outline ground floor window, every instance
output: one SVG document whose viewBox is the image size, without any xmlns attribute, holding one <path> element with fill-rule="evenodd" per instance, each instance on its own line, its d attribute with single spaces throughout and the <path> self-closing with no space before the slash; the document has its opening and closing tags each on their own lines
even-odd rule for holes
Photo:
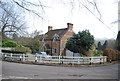
<svg viewBox="0 0 120 81">
<path fill-rule="evenodd" d="M 52 51 L 53 54 L 56 54 L 57 53 L 57 49 L 55 48 L 53 48 Z"/>
</svg>

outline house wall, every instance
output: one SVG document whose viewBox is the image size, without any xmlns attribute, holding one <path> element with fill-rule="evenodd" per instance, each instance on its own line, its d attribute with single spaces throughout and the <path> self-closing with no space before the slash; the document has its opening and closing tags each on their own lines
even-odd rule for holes
<svg viewBox="0 0 120 81">
<path fill-rule="evenodd" d="M 72 29 L 68 29 L 68 33 L 67 31 L 61 39 L 61 41 L 60 50 L 62 55 L 65 56 L 66 56 L 66 47 L 65 49 L 67 41 L 70 37 L 72 37 L 74 33 Z"/>
<path fill-rule="evenodd" d="M 50 51 L 50 55 L 52 55 L 56 56 L 61 55 L 66 56 L 66 50 L 65 46 L 66 48 L 66 43 L 68 39 L 68 38 L 72 37 L 74 33 L 73 30 L 73 24 L 69 23 L 67 23 L 67 32 L 60 38 L 61 39 L 55 42 L 57 43 L 53 43 L 52 40 L 46 40 L 45 43 L 50 45 L 51 48 L 52 46 L 52 51 L 51 49 Z M 53 50 L 54 52 L 54 49 L 56 49 L 56 53 L 52 53 Z"/>
<path fill-rule="evenodd" d="M 49 44 L 52 49 L 50 49 L 50 55 L 54 56 L 58 56 L 60 53 L 60 41 L 58 40 L 57 39 L 56 43 L 52 43 L 54 42 L 51 40 L 47 40 L 46 39 L 45 44 Z M 46 50 L 47 50 L 47 49 L 46 48 Z"/>
<path fill-rule="evenodd" d="M 51 48 L 52 46 L 52 51 L 51 49 L 50 51 L 50 55 L 56 56 L 61 55 L 66 56 L 66 50 L 65 46 L 66 48 L 66 43 L 69 38 L 73 36 L 74 33 L 72 29 L 69 30 L 68 28 L 68 32 L 65 33 L 63 37 L 62 35 L 62 38 L 59 40 L 55 42 L 57 43 L 53 43 L 52 40 L 46 40 L 45 43 L 50 45 Z M 53 50 L 54 52 L 54 49 L 56 49 L 56 53 L 52 53 Z"/>
</svg>

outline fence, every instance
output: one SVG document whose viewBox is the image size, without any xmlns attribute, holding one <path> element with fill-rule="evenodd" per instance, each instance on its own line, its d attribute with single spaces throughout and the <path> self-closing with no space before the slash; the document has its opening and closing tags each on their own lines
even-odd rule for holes
<svg viewBox="0 0 120 81">
<path fill-rule="evenodd" d="M 7 60 L 18 60 L 23 61 L 21 60 L 25 61 L 26 59 L 26 55 L 24 54 L 19 54 L 7 53 L 1 53 L 2 57 L 2 59 Z"/>
<path fill-rule="evenodd" d="M 92 57 L 75 57 L 61 56 L 48 56 L 50 57 L 46 56 L 40 56 L 42 55 L 35 56 L 34 54 L 31 58 L 29 55 L 22 54 L 18 54 L 6 53 L 2 53 L 2 58 L 6 60 L 13 60 L 28 61 L 33 61 L 43 63 L 57 63 L 68 64 L 72 63 L 70 64 L 86 64 L 99 63 L 103 63 L 107 61 L 107 57 L 106 56 Z"/>
<path fill-rule="evenodd" d="M 59 63 L 70 64 L 68 63 L 75 64 L 86 64 L 99 63 L 103 63 L 107 61 L 106 59 L 108 58 L 106 56 L 94 57 L 74 57 L 60 56 L 53 56 L 49 57 L 37 56 L 36 59 L 37 62 L 50 63 Z"/>
</svg>

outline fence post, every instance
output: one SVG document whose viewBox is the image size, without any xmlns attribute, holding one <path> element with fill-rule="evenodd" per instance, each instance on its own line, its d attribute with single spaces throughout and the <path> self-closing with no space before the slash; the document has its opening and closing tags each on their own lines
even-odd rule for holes
<svg viewBox="0 0 120 81">
<path fill-rule="evenodd" d="M 110 58 L 109 62 L 112 63 L 112 59 Z"/>
<path fill-rule="evenodd" d="M 102 58 L 100 56 L 100 65 L 101 63 Z"/>
<path fill-rule="evenodd" d="M 11 61 L 12 59 L 12 53 L 10 55 L 11 57 Z"/>
<path fill-rule="evenodd" d="M 80 64 L 80 58 L 78 58 L 78 64 Z"/>
<path fill-rule="evenodd" d="M 92 64 L 91 61 L 91 56 L 90 59 L 90 66 Z"/>
<path fill-rule="evenodd" d="M 83 65 L 84 63 L 84 56 L 83 58 Z"/>
<path fill-rule="evenodd" d="M 37 62 L 37 55 L 35 58 L 35 62 Z"/>
<path fill-rule="evenodd" d="M 25 61 L 25 54 L 23 54 L 23 61 Z"/>
<path fill-rule="evenodd" d="M 61 62 L 63 65 L 64 58 L 62 54 L 62 62 Z"/>
<path fill-rule="evenodd" d="M 12 57 L 12 52 L 11 54 L 11 59 Z"/>
<path fill-rule="evenodd" d="M 105 63 L 105 57 L 103 55 L 103 63 Z"/>
<path fill-rule="evenodd" d="M 59 63 L 61 63 L 60 60 L 60 54 L 59 57 Z"/>
<path fill-rule="evenodd" d="M 39 56 L 40 62 L 43 62 L 42 56 Z"/>
<path fill-rule="evenodd" d="M 7 55 L 5 53 L 4 60 L 7 58 Z"/>
<path fill-rule="evenodd" d="M 106 56 L 104 56 L 104 63 L 106 63 Z"/>
<path fill-rule="evenodd" d="M 22 61 L 22 56 L 20 54 L 20 61 Z"/>
</svg>

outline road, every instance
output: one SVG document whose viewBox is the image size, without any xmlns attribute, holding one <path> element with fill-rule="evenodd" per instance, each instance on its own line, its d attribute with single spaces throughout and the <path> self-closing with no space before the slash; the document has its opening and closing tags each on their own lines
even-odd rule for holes
<svg viewBox="0 0 120 81">
<path fill-rule="evenodd" d="M 24 64 L 14 63 L 6 62 L 2 62 L 2 73 L 3 79 L 31 79 L 117 79 L 118 77 L 118 64 L 114 64 L 102 66 L 92 66 L 88 67 L 88 66 L 70 67 L 54 66 L 37 65 Z"/>
<path fill-rule="evenodd" d="M 0 58 L 0 81 L 2 80 L 2 62 Z"/>
</svg>

